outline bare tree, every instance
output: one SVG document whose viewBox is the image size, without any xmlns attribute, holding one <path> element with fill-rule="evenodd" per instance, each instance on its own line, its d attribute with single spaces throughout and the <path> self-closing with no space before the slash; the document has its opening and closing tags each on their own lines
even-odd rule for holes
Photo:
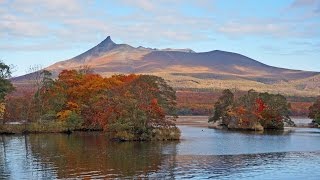
<svg viewBox="0 0 320 180">
<path fill-rule="evenodd" d="M 94 72 L 90 65 L 81 65 L 80 67 L 79 65 L 78 71 L 82 74 L 90 74 L 94 73 Z"/>
</svg>

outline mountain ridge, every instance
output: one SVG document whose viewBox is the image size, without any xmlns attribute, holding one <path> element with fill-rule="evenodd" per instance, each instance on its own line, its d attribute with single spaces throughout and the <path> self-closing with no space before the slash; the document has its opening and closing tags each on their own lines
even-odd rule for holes
<svg viewBox="0 0 320 180">
<path fill-rule="evenodd" d="M 206 52 L 196 52 L 190 49 L 175 49 L 171 48 L 161 49 L 146 48 L 141 46 L 135 47 L 125 44 L 118 44 L 112 41 L 111 37 L 109 36 L 92 48 L 79 55 L 67 60 L 58 62 L 46 68 L 47 70 L 52 71 L 55 76 L 63 69 L 77 69 L 85 65 L 90 67 L 97 73 L 106 76 L 116 73 L 125 74 L 133 73 L 142 74 L 153 74 L 168 78 L 166 80 L 171 81 L 177 78 L 185 79 L 186 77 L 190 79 L 196 78 L 202 80 L 214 82 L 216 80 L 230 81 L 234 80 L 241 81 L 247 81 L 266 84 L 280 84 L 284 82 L 288 82 L 302 80 L 311 78 L 320 74 L 319 72 L 286 69 L 268 65 L 238 53 L 219 50 L 214 50 Z M 21 76 L 19 79 L 23 79 Z"/>
</svg>

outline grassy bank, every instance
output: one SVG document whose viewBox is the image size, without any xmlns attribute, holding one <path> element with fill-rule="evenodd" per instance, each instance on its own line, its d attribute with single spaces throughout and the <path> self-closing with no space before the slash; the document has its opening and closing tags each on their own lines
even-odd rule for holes
<svg viewBox="0 0 320 180">
<path fill-rule="evenodd" d="M 111 132 L 107 133 L 110 135 L 110 139 L 117 141 L 162 141 L 175 140 L 179 140 L 181 135 L 181 131 L 176 127 L 165 127 L 167 128 L 161 127 L 163 128 L 155 128 L 151 130 L 149 130 L 141 134 L 139 133 L 133 134 L 135 133 L 130 133 L 130 131 L 125 131 Z"/>
<path fill-rule="evenodd" d="M 60 122 L 47 122 L 45 123 L 41 123 L 19 124 L 8 124 L 0 125 L 0 134 L 15 134 L 38 133 L 70 133 L 74 131 L 103 131 L 103 129 L 99 127 L 72 127 L 68 127 L 66 123 Z M 180 130 L 176 127 L 170 128 L 162 128 L 154 129 L 144 136 L 142 136 L 124 131 L 118 132 L 115 134 L 111 132 L 109 133 L 107 132 L 105 133 L 110 135 L 110 139 L 121 141 L 156 141 L 175 140 L 179 140 L 181 134 Z"/>
<path fill-rule="evenodd" d="M 33 133 L 68 133 L 74 131 L 102 131 L 102 128 L 96 127 L 69 127 L 66 123 L 60 122 L 48 122 L 44 123 L 38 123 L 18 124 L 8 124 L 0 125 L 0 134 L 14 134 Z"/>
</svg>

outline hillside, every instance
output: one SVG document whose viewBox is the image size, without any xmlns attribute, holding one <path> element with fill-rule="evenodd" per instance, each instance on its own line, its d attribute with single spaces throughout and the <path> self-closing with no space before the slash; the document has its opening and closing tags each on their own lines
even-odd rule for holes
<svg viewBox="0 0 320 180">
<path fill-rule="evenodd" d="M 320 85 L 319 78 L 319 72 L 312 72 L 295 70 L 273 67 L 259 62 L 243 55 L 231 52 L 227 52 L 218 50 L 197 53 L 190 49 L 174 49 L 168 48 L 163 50 L 141 47 L 136 48 L 126 44 L 117 44 L 111 40 L 110 35 L 106 39 L 96 46 L 81 54 L 73 58 L 63 61 L 58 62 L 45 69 L 52 71 L 56 76 L 62 69 L 76 69 L 85 65 L 89 66 L 97 73 L 106 76 L 116 73 L 125 73 L 152 74 L 160 76 L 166 79 L 171 85 L 177 89 L 219 90 L 225 88 L 235 88 L 245 91 L 252 88 L 259 91 L 280 92 L 288 95 L 311 96 L 315 96 L 319 94 Z M 25 81 L 30 74 L 25 76 L 15 78 L 13 81 L 17 83 Z M 313 78 L 318 80 L 310 82 Z"/>
</svg>

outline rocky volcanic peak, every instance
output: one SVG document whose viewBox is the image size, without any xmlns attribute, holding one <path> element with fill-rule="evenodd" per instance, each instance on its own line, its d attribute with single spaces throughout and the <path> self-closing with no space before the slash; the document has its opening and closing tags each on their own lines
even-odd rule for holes
<svg viewBox="0 0 320 180">
<path fill-rule="evenodd" d="M 102 49 L 100 50 L 104 50 L 106 51 L 111 49 L 115 47 L 117 44 L 112 41 L 110 36 L 109 36 L 99 44 L 95 47 L 100 48 Z"/>
<path fill-rule="evenodd" d="M 108 37 L 96 46 L 90 49 L 82 54 L 71 59 L 72 61 L 81 62 L 86 62 L 86 61 L 96 57 L 98 57 L 109 51 L 110 51 L 120 46 L 112 41 L 110 36 L 108 36 Z"/>
<path fill-rule="evenodd" d="M 117 73 L 137 73 L 139 74 L 150 73 L 161 76 L 177 88 L 227 88 L 234 87 L 234 84 L 229 84 L 236 80 L 241 82 L 240 88 L 247 90 L 258 87 L 262 91 L 269 91 L 279 86 L 279 90 L 283 90 L 283 87 L 290 87 L 286 93 L 299 93 L 312 95 L 318 94 L 320 74 L 319 72 L 313 72 L 293 70 L 269 66 L 246 56 L 236 53 L 217 50 L 206 52 L 195 52 L 190 49 L 174 49 L 170 48 L 164 49 L 155 49 L 141 46 L 137 47 L 133 47 L 127 44 L 117 44 L 113 42 L 109 35 L 105 40 L 87 51 L 71 59 L 58 62 L 46 68 L 48 70 L 52 72 L 55 78 L 62 69 L 76 69 L 84 65 L 90 66 L 95 72 L 105 76 Z M 10 80 L 17 82 L 22 82 L 27 81 L 32 74 L 21 76 Z M 223 81 L 218 87 L 217 81 Z M 264 83 L 263 87 L 260 83 Z"/>
<path fill-rule="evenodd" d="M 174 49 L 170 48 L 159 50 L 161 49 L 153 49 L 140 46 L 136 48 L 126 44 L 117 44 L 113 42 L 109 36 L 96 46 L 81 54 L 71 59 L 61 62 L 59 62 L 46 69 L 48 69 L 54 72 L 58 72 L 64 69 L 70 69 L 84 65 L 88 65 L 96 71 L 103 74 L 106 73 L 118 72 L 125 73 L 148 73 L 152 72 L 173 73 L 202 73 L 200 77 L 205 77 L 228 76 L 236 78 L 240 77 L 252 80 L 259 80 L 259 82 L 263 82 L 287 80 L 292 80 L 311 77 L 320 73 L 314 72 L 309 72 L 292 70 L 274 67 L 261 63 L 255 60 L 237 53 L 229 52 L 218 50 L 197 53 L 190 49 Z"/>
</svg>

